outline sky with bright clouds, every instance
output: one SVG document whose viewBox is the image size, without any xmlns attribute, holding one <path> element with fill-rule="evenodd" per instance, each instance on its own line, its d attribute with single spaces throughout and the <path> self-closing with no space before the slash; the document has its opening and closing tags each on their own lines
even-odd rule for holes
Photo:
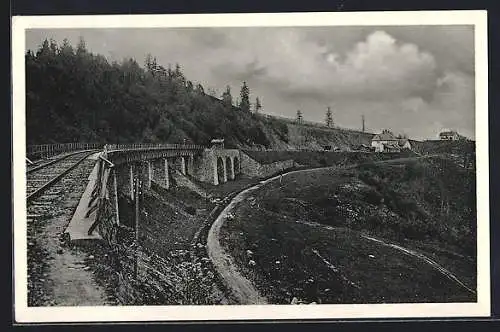
<svg viewBox="0 0 500 332">
<path fill-rule="evenodd" d="M 248 82 L 252 101 L 258 96 L 262 103 L 264 113 L 294 118 L 297 110 L 301 110 L 306 120 L 324 122 L 326 106 L 332 107 L 335 124 L 342 127 L 361 128 L 361 115 L 365 116 L 367 131 L 376 132 L 386 128 L 398 133 L 405 133 L 415 139 L 436 139 L 439 131 L 452 129 L 469 138 L 474 138 L 474 107 L 475 103 L 474 80 L 474 31 L 472 26 L 392 26 L 330 27 L 297 27 L 196 28 L 46 29 L 28 30 L 26 36 L 27 49 L 36 50 L 45 38 L 56 40 L 59 44 L 66 37 L 74 46 L 82 36 L 89 50 L 117 61 L 131 57 L 143 64 L 146 54 L 151 53 L 162 66 L 179 63 L 188 79 L 203 84 L 205 91 L 212 89 L 220 96 L 227 85 L 231 86 L 233 98 L 238 96 L 242 81 Z"/>
</svg>

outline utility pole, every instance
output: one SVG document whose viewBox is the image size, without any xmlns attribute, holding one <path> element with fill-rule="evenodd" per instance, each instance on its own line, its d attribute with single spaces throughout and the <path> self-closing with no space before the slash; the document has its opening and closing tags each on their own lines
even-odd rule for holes
<svg viewBox="0 0 500 332">
<path fill-rule="evenodd" d="M 138 242 L 139 238 L 139 226 L 140 212 L 139 195 L 140 185 L 140 181 L 137 177 L 134 180 L 134 192 L 135 212 L 135 241 Z"/>
<path fill-rule="evenodd" d="M 134 178 L 134 189 L 135 211 L 135 257 L 134 272 L 135 278 L 137 278 L 138 272 L 138 256 L 139 236 L 139 232 L 140 210 L 140 202 L 139 198 L 140 198 L 142 184 L 138 177 Z"/>
<path fill-rule="evenodd" d="M 363 113 L 362 118 L 362 132 L 365 132 L 365 117 Z"/>
</svg>

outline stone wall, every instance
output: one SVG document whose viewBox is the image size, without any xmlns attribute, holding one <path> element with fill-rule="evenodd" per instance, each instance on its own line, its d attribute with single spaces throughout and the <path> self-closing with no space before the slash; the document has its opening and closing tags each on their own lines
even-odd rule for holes
<svg viewBox="0 0 500 332">
<path fill-rule="evenodd" d="M 268 177 L 272 175 L 291 168 L 297 165 L 296 164 L 293 160 L 284 160 L 286 161 L 281 161 L 275 162 L 271 164 L 265 164 L 261 165 L 260 171 L 261 177 Z"/>
<path fill-rule="evenodd" d="M 292 160 L 286 160 L 278 161 L 266 164 L 262 164 L 258 162 L 245 153 L 240 153 L 241 159 L 241 171 L 242 173 L 251 177 L 267 177 L 287 169 L 291 168 L 295 166 L 295 162 Z"/>
<path fill-rule="evenodd" d="M 199 180 L 203 182 L 212 183 L 214 182 L 214 164 L 215 157 L 211 149 L 205 149 L 200 156 L 195 156 L 193 163 L 193 176 Z"/>
</svg>

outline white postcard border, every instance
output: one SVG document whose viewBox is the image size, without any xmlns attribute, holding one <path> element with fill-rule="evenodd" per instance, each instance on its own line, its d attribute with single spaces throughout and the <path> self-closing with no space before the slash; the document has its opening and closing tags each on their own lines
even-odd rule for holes
<svg viewBox="0 0 500 332">
<path fill-rule="evenodd" d="M 168 15 L 116 15 L 60 16 L 17 16 L 12 18 L 13 136 L 13 174 L 14 286 L 14 304 L 15 320 L 20 323 L 128 321 L 210 321 L 214 320 L 341 319 L 463 317 L 485 317 L 490 315 L 490 259 L 489 206 L 488 116 L 487 11 L 419 11 L 415 12 L 365 12 L 246 14 L 190 14 Z M 478 303 L 423 303 L 415 304 L 299 305 L 149 306 L 55 307 L 27 307 L 27 267 L 25 159 L 25 33 L 27 29 L 60 28 L 191 27 L 312 26 L 362 26 L 419 25 L 475 25 L 475 33 L 476 152 L 477 164 L 477 230 L 478 244 L 477 251 L 478 283 L 477 287 Z"/>
</svg>

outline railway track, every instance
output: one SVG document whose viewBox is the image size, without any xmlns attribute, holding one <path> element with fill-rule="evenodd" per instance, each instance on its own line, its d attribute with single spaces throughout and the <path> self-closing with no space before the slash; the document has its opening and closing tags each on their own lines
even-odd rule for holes
<svg viewBox="0 0 500 332">
<path fill-rule="evenodd" d="M 67 243 L 64 232 L 87 185 L 87 179 L 96 164 L 95 158 L 87 158 L 100 150 L 87 150 L 67 156 L 34 171 L 27 173 L 27 219 L 27 240 L 28 306 L 68 306 L 116 304 L 114 299 L 108 298 L 103 286 L 97 281 L 89 268 L 93 260 L 90 255 L 97 255 L 96 247 L 87 247 L 76 250 Z"/>
<path fill-rule="evenodd" d="M 38 159 L 27 165 L 27 168 L 26 173 L 28 174 L 53 164 L 61 160 L 69 157 L 76 154 L 80 154 L 82 153 L 81 149 L 80 151 L 75 151 L 62 153 L 48 158 L 42 159 Z"/>
<path fill-rule="evenodd" d="M 51 161 L 37 166 L 27 171 L 27 202 L 29 206 L 34 200 L 43 194 L 48 196 L 57 195 L 57 193 L 51 194 L 49 189 L 68 173 L 76 167 L 89 156 L 98 150 L 88 150 L 86 151 L 82 151 L 62 156 Z"/>
</svg>

